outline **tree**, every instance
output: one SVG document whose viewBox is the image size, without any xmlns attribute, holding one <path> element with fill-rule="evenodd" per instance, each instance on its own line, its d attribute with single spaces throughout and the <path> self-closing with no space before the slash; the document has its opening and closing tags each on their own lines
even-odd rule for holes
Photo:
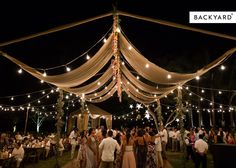
<svg viewBox="0 0 236 168">
<path fill-rule="evenodd" d="M 40 111 L 37 109 L 35 114 L 33 118 L 32 117 L 32 121 L 36 124 L 36 130 L 38 134 L 40 130 L 40 126 L 41 127 L 44 120 L 45 120 L 46 116 L 42 115 Z"/>
</svg>

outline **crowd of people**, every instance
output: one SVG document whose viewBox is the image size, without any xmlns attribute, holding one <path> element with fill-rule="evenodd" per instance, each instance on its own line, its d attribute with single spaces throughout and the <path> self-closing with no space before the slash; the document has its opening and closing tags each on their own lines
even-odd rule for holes
<svg viewBox="0 0 236 168">
<path fill-rule="evenodd" d="M 96 128 L 91 128 L 87 131 L 83 131 L 79 133 L 77 129 L 73 130 L 69 137 L 73 137 L 79 147 L 78 155 L 75 160 L 76 167 L 101 168 L 109 167 L 120 168 L 159 168 L 164 167 L 164 160 L 167 160 L 166 150 L 173 152 L 184 152 L 186 160 L 192 160 L 197 168 L 201 165 L 206 168 L 207 162 L 207 154 L 213 144 L 218 143 L 235 144 L 236 139 L 236 135 L 231 132 L 223 131 L 221 127 L 217 132 L 213 128 L 208 131 L 202 128 L 185 130 L 182 134 L 180 130 L 173 128 L 169 128 L 167 129 L 160 125 L 159 130 L 148 127 L 144 128 L 131 128 L 133 129 L 126 128 L 122 130 L 107 130 L 103 127 L 95 129 Z M 74 159 L 74 152 L 72 147 L 71 158 Z"/>
<path fill-rule="evenodd" d="M 182 134 L 180 130 L 173 128 L 164 129 L 164 126 L 160 126 L 158 130 L 149 127 L 143 128 L 134 127 L 133 129 L 127 128 L 120 130 L 106 130 L 103 126 L 96 128 L 91 128 L 87 130 L 80 131 L 76 128 L 72 130 L 68 136 L 62 136 L 59 141 L 58 151 L 60 156 L 63 156 L 63 151 L 66 150 L 70 152 L 70 156 L 74 166 L 80 168 L 131 168 L 164 168 L 164 161 L 168 159 L 166 153 L 167 149 L 171 152 L 180 152 L 185 153 L 186 160 L 192 160 L 197 168 L 201 164 L 206 168 L 207 160 L 207 154 L 210 149 L 211 152 L 211 146 L 216 143 L 235 144 L 236 140 L 236 133 L 225 131 L 221 128 L 217 131 L 212 128 L 208 131 L 201 128 L 185 130 Z M 44 150 L 41 154 L 43 159 L 46 159 L 56 153 L 56 134 L 50 134 L 46 136 L 34 136 L 30 134 L 23 136 L 18 132 L 13 136 L 9 134 L 2 133 L 0 139 L 0 153 L 1 157 L 5 155 L 13 157 L 16 163 L 16 167 L 19 167 L 22 161 L 25 157 L 25 148 L 43 148 Z"/>
</svg>

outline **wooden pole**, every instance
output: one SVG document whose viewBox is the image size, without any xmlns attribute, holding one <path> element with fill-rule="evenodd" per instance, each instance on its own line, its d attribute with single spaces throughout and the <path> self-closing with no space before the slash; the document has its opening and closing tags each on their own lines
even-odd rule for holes
<svg viewBox="0 0 236 168">
<path fill-rule="evenodd" d="M 27 108 L 25 121 L 24 134 L 25 135 L 26 135 L 27 127 L 28 120 L 28 116 L 29 110 L 31 108 Z"/>
</svg>

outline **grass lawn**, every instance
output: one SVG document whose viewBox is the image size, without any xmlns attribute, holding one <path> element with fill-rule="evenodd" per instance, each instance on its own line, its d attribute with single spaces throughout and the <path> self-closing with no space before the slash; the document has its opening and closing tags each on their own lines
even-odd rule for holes
<svg viewBox="0 0 236 168">
<path fill-rule="evenodd" d="M 192 160 L 187 161 L 184 159 L 183 158 L 183 154 L 179 152 L 169 152 L 168 150 L 167 154 L 168 160 L 173 167 L 174 168 L 194 168 L 194 164 Z M 55 168 L 55 166 L 56 162 L 55 157 L 52 157 L 46 160 L 39 160 L 39 162 L 37 163 L 27 163 L 25 164 L 25 168 Z M 59 160 L 59 164 L 61 167 L 65 165 L 69 162 L 71 161 L 70 156 L 70 151 L 68 152 L 64 152 L 63 156 L 58 159 Z M 212 154 L 208 153 L 207 164 L 208 164 L 207 167 L 209 168 L 214 168 Z M 77 155 L 77 153 L 75 153 L 75 158 Z"/>
<path fill-rule="evenodd" d="M 46 160 L 39 160 L 39 162 L 37 163 L 25 163 L 25 168 L 54 168 L 56 164 L 56 161 L 55 156 L 52 157 Z M 70 152 L 64 152 L 62 157 L 59 157 L 58 161 L 60 166 L 61 167 L 70 161 L 71 161 L 70 156 Z M 77 155 L 77 153 L 75 153 L 75 158 Z"/>
<path fill-rule="evenodd" d="M 188 160 L 188 161 L 184 159 L 183 158 L 183 154 L 179 152 L 167 152 L 167 156 L 170 163 L 173 167 L 174 168 L 194 168 L 194 164 L 192 160 Z M 212 168 L 214 167 L 213 163 L 213 159 L 211 154 L 209 153 L 208 152 L 207 159 L 207 168 Z"/>
</svg>

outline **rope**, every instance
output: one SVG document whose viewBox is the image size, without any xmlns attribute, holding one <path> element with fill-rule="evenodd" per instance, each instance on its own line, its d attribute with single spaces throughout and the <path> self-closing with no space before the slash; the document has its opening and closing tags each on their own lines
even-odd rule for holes
<svg viewBox="0 0 236 168">
<path fill-rule="evenodd" d="M 180 24 L 167 21 L 156 19 L 146 17 L 138 15 L 128 13 L 120 11 L 117 11 L 118 14 L 121 15 L 133 18 L 142 20 L 151 22 L 156 23 L 167 26 L 178 28 L 191 31 L 198 32 L 200 33 L 209 35 L 219 37 L 228 39 L 232 40 L 236 40 L 236 38 L 235 36 L 231 36 L 226 34 L 223 34 L 215 32 L 205 30 L 192 27 Z"/>
<path fill-rule="evenodd" d="M 0 47 L 6 46 L 12 44 L 19 42 L 20 42 L 31 39 L 41 36 L 56 32 L 67 29 L 80 25 L 86 23 L 99 19 L 110 16 L 113 14 L 110 12 L 102 15 L 101 15 L 88 19 L 80 21 L 75 22 L 60 26 L 54 28 L 41 32 L 30 35 L 13 40 L 8 41 L 6 42 L 0 43 Z"/>
</svg>

